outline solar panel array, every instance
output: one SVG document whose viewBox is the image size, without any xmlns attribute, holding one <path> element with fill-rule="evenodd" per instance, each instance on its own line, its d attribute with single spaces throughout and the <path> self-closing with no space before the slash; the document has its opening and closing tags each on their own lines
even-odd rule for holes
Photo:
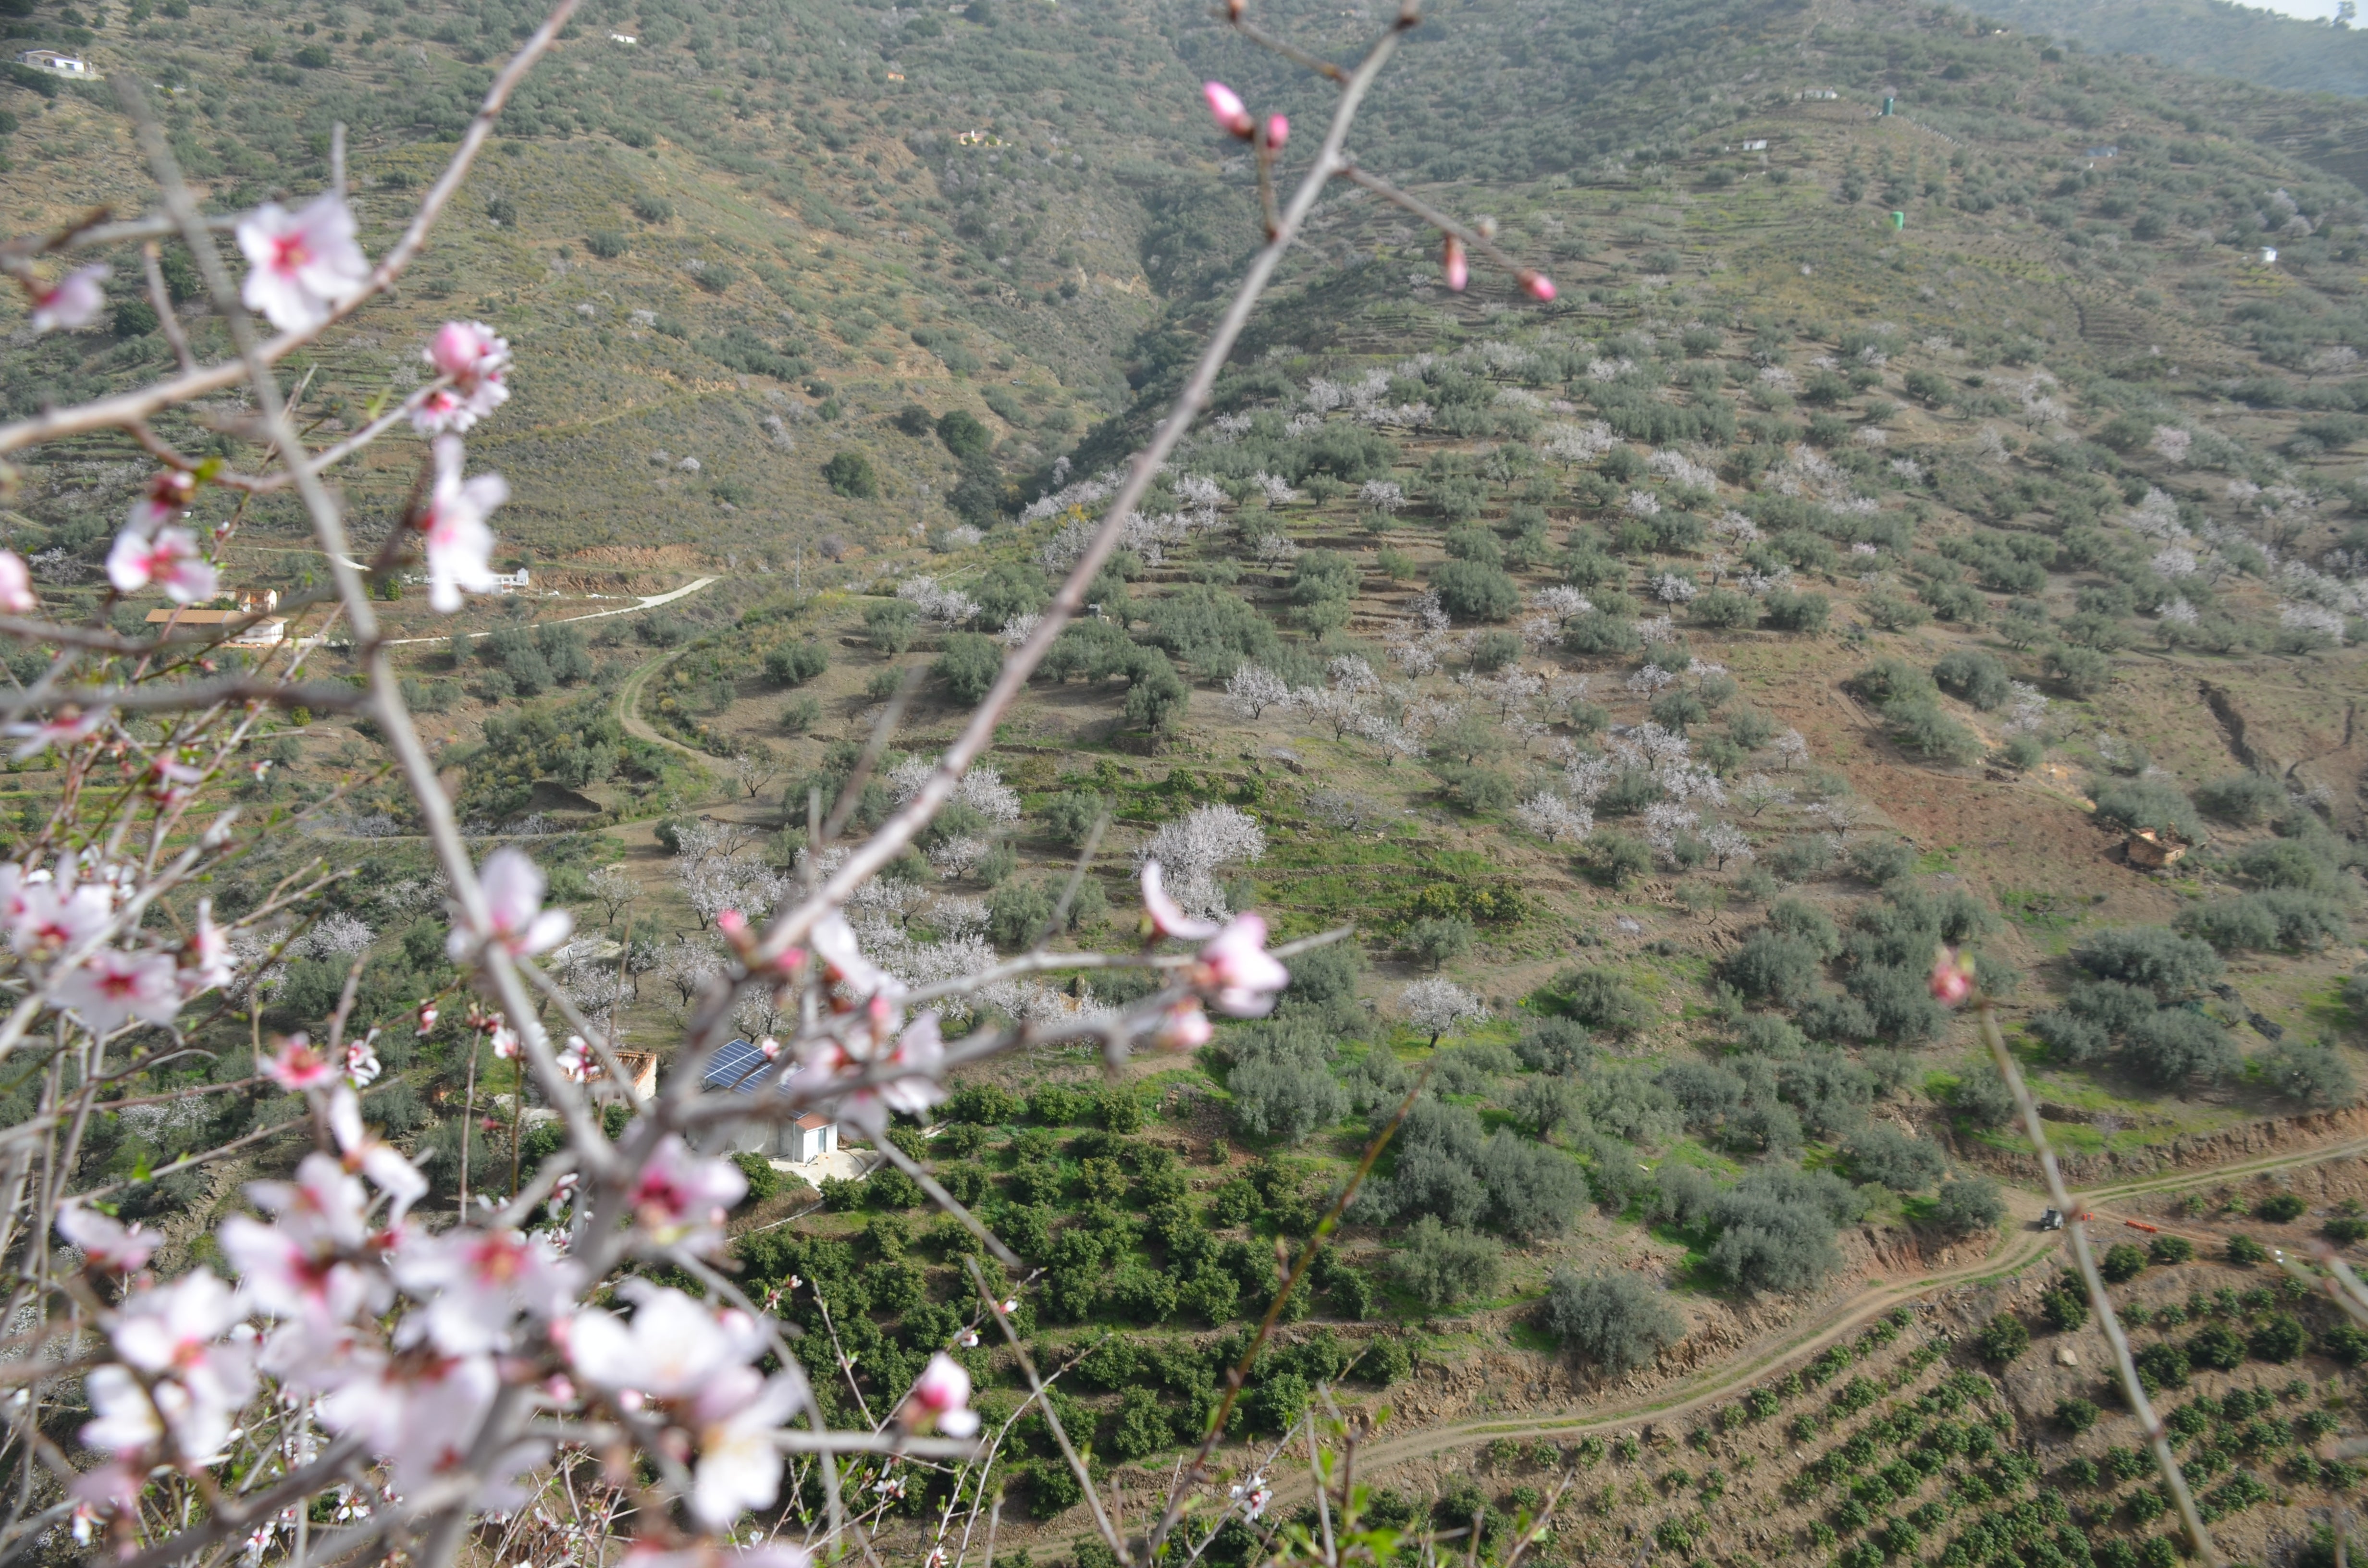
<svg viewBox="0 0 2368 1568">
<path fill-rule="evenodd" d="M 735 1039 L 717 1050 L 702 1077 L 702 1086 L 713 1089 L 730 1089 L 742 1094 L 754 1094 L 765 1078 L 772 1062 L 746 1039 Z"/>
</svg>

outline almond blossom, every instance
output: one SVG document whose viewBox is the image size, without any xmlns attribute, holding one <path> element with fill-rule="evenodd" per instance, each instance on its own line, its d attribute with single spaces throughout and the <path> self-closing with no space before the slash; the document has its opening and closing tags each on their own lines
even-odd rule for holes
<svg viewBox="0 0 2368 1568">
<path fill-rule="evenodd" d="M 488 858 L 482 871 L 482 887 L 486 907 L 486 930 L 472 933 L 456 922 L 447 938 L 448 954 L 455 963 L 465 963 L 490 943 L 516 956 L 532 956 L 558 947 L 573 930 L 573 915 L 564 909 L 544 909 L 545 877 L 530 858 L 514 847 L 503 847 Z"/>
<path fill-rule="evenodd" d="M 242 301 L 282 332 L 304 332 L 321 325 L 366 283 L 370 267 L 356 239 L 357 223 L 347 204 L 336 192 L 325 192 L 292 214 L 277 203 L 267 202 L 238 223 L 235 239 L 252 268 L 242 288 Z"/>
<path fill-rule="evenodd" d="M 1204 82 L 1202 89 L 1204 98 L 1214 119 L 1221 129 L 1238 138 L 1248 139 L 1255 133 L 1255 122 L 1239 96 L 1224 84 L 1212 80 Z"/>
<path fill-rule="evenodd" d="M 10 754 L 12 760 L 22 763 L 54 745 L 63 748 L 80 744 L 107 725 L 110 714 L 108 709 L 79 710 L 68 705 L 39 722 L 25 722 L 9 726 L 6 733 L 23 742 Z"/>
<path fill-rule="evenodd" d="M 484 474 L 463 480 L 464 449 L 456 435 L 437 436 L 433 449 L 437 474 L 429 500 L 416 525 L 424 540 L 430 582 L 430 604 L 438 613 L 451 613 L 461 608 L 463 592 L 487 593 L 495 586 L 489 562 L 495 537 L 484 519 L 508 498 L 508 483 L 498 475 Z"/>
<path fill-rule="evenodd" d="M 1460 292 L 1466 288 L 1469 278 L 1469 266 L 1463 242 L 1456 235 L 1449 234 L 1443 239 L 1442 269 L 1445 284 L 1451 290 Z"/>
<path fill-rule="evenodd" d="M 195 497 L 196 481 L 192 473 L 166 468 L 153 476 L 140 497 L 132 503 L 127 520 L 128 527 L 145 536 L 185 514 Z"/>
<path fill-rule="evenodd" d="M 327 1060 L 312 1047 L 307 1035 L 301 1032 L 284 1040 L 277 1051 L 262 1063 L 264 1074 L 286 1092 L 296 1093 L 327 1086 L 336 1075 Z"/>
<path fill-rule="evenodd" d="M 184 1456 L 194 1460 L 211 1455 L 228 1438 L 232 1415 L 255 1391 L 252 1346 L 244 1341 L 223 1342 L 245 1316 L 233 1291 L 209 1270 L 200 1267 L 170 1283 L 128 1297 L 108 1331 L 117 1353 L 126 1364 L 158 1380 L 153 1395 Z"/>
<path fill-rule="evenodd" d="M 1290 971 L 1265 950 L 1268 926 L 1257 914 L 1234 917 L 1201 951 L 1190 973 L 1219 1011 L 1235 1017 L 1261 1017 L 1272 1009 L 1276 994 L 1290 983 Z"/>
<path fill-rule="evenodd" d="M 61 861 L 69 878 L 62 882 L 45 871 L 28 872 L 14 863 L 0 865 L 0 919 L 6 922 L 12 949 L 19 955 L 35 956 L 58 952 L 76 946 L 103 931 L 112 919 L 112 901 L 102 883 L 73 881 L 71 861 Z"/>
<path fill-rule="evenodd" d="M 48 290 L 33 292 L 28 324 L 35 333 L 80 329 L 96 320 L 105 302 L 100 284 L 111 276 L 111 267 L 102 264 L 87 266 L 71 270 Z"/>
<path fill-rule="evenodd" d="M 32 588 L 28 567 L 21 557 L 12 551 L 0 550 L 0 611 L 17 615 L 33 614 L 40 609 L 40 602 Z"/>
<path fill-rule="evenodd" d="M 681 1246 L 697 1253 L 719 1244 L 725 1213 L 746 1194 L 746 1178 L 731 1162 L 695 1155 L 677 1134 L 662 1139 L 643 1170 L 631 1199 L 640 1224 L 661 1244 Z"/>
<path fill-rule="evenodd" d="M 182 527 L 161 527 L 152 538 L 129 526 L 119 534 L 107 558 L 106 568 L 109 581 L 119 592 L 129 594 L 157 584 L 175 604 L 186 605 L 211 598 L 219 591 L 217 569 L 203 554 L 194 532 Z"/>
<path fill-rule="evenodd" d="M 923 1430 L 933 1425 L 951 1437 L 966 1437 L 974 1434 L 981 1425 L 978 1415 L 966 1407 L 973 1385 L 968 1371 L 942 1351 L 936 1353 L 916 1380 L 898 1413 L 898 1421 L 909 1430 Z"/>
<path fill-rule="evenodd" d="M 489 416 L 510 395 L 503 379 L 511 360 L 507 343 L 483 322 L 447 322 L 421 357 L 439 377 L 450 378 L 451 385 L 433 390 L 412 410 L 414 428 L 424 435 L 467 431 L 480 419 Z"/>
<path fill-rule="evenodd" d="M 60 1235 L 85 1254 L 86 1266 L 108 1273 L 133 1273 L 143 1267 L 164 1238 L 135 1223 L 130 1227 L 80 1202 L 68 1202 L 60 1208 L 55 1223 Z"/>
<path fill-rule="evenodd" d="M 346 1171 L 363 1175 L 390 1198 L 389 1225 L 400 1225 L 411 1206 L 428 1193 L 428 1180 L 406 1156 L 366 1130 L 360 1119 L 359 1101 L 352 1087 L 341 1083 L 329 1096 L 325 1118 L 343 1157 Z M 370 1057 L 373 1077 L 377 1069 L 374 1052 Z M 356 1048 L 348 1047 L 349 1065 Z"/>
<path fill-rule="evenodd" d="M 55 982 L 52 992 L 60 1006 L 72 1009 L 96 1035 L 107 1036 L 135 1017 L 154 1026 L 169 1024 L 184 1004 L 176 965 L 170 954 L 102 948 Z"/>
<path fill-rule="evenodd" d="M 1190 940 L 1205 940 L 1215 936 L 1221 928 L 1218 922 L 1194 919 L 1166 892 L 1162 869 L 1157 859 L 1146 861 L 1142 870 L 1141 892 L 1150 926 L 1155 935 Z"/>
<path fill-rule="evenodd" d="M 404 1319 L 397 1343 L 416 1343 L 424 1335 L 447 1355 L 456 1356 L 509 1348 L 511 1323 L 522 1312 L 547 1321 L 563 1314 L 580 1281 L 581 1270 L 544 1241 L 515 1231 L 460 1228 L 436 1236 L 407 1231 L 392 1256 L 392 1269 L 401 1289 L 426 1304 L 424 1312 Z"/>
</svg>

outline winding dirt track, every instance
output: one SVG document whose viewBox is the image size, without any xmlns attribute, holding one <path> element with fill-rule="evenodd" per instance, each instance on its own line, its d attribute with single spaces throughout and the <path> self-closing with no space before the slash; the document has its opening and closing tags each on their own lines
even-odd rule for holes
<svg viewBox="0 0 2368 1568">
<path fill-rule="evenodd" d="M 1359 1468 L 1365 1472 L 1497 1437 L 1558 1437 L 1617 1429 L 1647 1418 L 1675 1418 L 1703 1410 L 1790 1364 L 1808 1359 L 1892 1307 L 1941 1289 L 2011 1276 L 2057 1251 L 2060 1236 L 2034 1228 L 2044 1200 L 2036 1193 L 2009 1188 L 2006 1195 L 2016 1224 L 1989 1255 L 1967 1265 L 1909 1278 L 1876 1282 L 1818 1313 L 1814 1325 L 1778 1333 L 1709 1369 L 1656 1390 L 1649 1396 L 1631 1403 L 1598 1404 L 1565 1415 L 1475 1419 L 1447 1424 L 1360 1446 Z M 2100 1222 L 2115 1218 L 2100 1210 L 2120 1199 L 2368 1154 L 2368 1138 L 2356 1138 L 2305 1150 L 2074 1191 Z M 1292 1480 L 1278 1477 L 1279 1489 L 1287 1496 L 1294 1491 Z"/>
</svg>

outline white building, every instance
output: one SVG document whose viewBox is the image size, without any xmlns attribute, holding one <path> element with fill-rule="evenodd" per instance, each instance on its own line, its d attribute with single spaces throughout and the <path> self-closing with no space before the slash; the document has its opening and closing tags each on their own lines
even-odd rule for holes
<svg viewBox="0 0 2368 1568">
<path fill-rule="evenodd" d="M 524 567 L 514 572 L 491 574 L 495 595 L 511 596 L 527 589 L 529 585 L 529 571 Z"/>
<path fill-rule="evenodd" d="M 818 1113 L 809 1113 L 800 1119 L 786 1133 L 781 1142 L 786 1152 L 784 1157 L 798 1165 L 811 1164 L 837 1149 L 837 1131 L 836 1123 Z"/>
<path fill-rule="evenodd" d="M 45 49 L 32 49 L 16 54 L 17 62 L 66 76 L 86 78 L 96 75 L 86 60 Z"/>
</svg>

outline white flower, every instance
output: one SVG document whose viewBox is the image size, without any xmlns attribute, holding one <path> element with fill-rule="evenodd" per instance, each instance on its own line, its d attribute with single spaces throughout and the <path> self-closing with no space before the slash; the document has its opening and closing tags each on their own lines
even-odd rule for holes
<svg viewBox="0 0 2368 1568">
<path fill-rule="evenodd" d="M 95 321 L 105 301 L 99 284 L 111 275 L 111 268 L 104 265 L 92 265 L 71 270 L 51 289 L 33 294 L 28 324 L 35 333 L 79 329 Z"/>
<path fill-rule="evenodd" d="M 356 223 L 350 210 L 336 193 L 326 191 L 292 215 L 276 203 L 267 203 L 238 223 L 235 238 L 252 267 L 242 290 L 242 300 L 282 332 L 307 331 L 321 324 L 367 281 L 370 263 L 356 241 Z"/>
<path fill-rule="evenodd" d="M 532 956 L 559 946 L 573 929 L 573 915 L 563 909 L 543 909 L 545 880 L 539 868 L 522 851 L 506 846 L 488 858 L 482 873 L 482 888 L 486 908 L 487 929 L 472 934 L 457 924 L 448 935 L 448 955 L 457 963 L 466 961 L 486 942 L 497 943 L 514 954 Z"/>
<path fill-rule="evenodd" d="M 128 1228 L 110 1217 L 71 1199 L 60 1207 L 55 1222 L 59 1234 L 84 1252 L 86 1265 L 108 1273 L 133 1273 L 142 1268 L 165 1238 L 135 1223 Z"/>
<path fill-rule="evenodd" d="M 971 1378 L 965 1369 L 942 1351 L 934 1355 L 914 1384 L 899 1412 L 899 1421 L 909 1430 L 923 1430 L 933 1424 L 950 1437 L 967 1437 L 978 1431 L 981 1422 L 976 1413 L 966 1408 L 971 1391 Z"/>
<path fill-rule="evenodd" d="M 40 601 L 32 589 L 28 569 L 23 559 L 12 551 L 0 550 L 0 610 L 16 615 L 30 615 L 40 610 Z"/>
<path fill-rule="evenodd" d="M 511 359 L 507 343 L 483 323 L 447 322 L 421 358 L 441 377 L 450 377 L 453 383 L 428 395 L 412 412 L 415 428 L 424 435 L 466 431 L 505 402 L 510 394 L 503 380 Z"/>
<path fill-rule="evenodd" d="M 581 1269 L 545 1242 L 510 1230 L 478 1230 L 462 1227 L 435 1236 L 406 1229 L 391 1260 L 395 1278 L 404 1290 L 426 1304 L 422 1312 L 404 1320 L 399 1339 L 408 1344 L 424 1335 L 449 1356 L 508 1348 L 511 1321 L 522 1312 L 548 1321 L 566 1308 L 579 1281 Z"/>
<path fill-rule="evenodd" d="M 425 513 L 417 523 L 425 543 L 430 583 L 430 604 L 438 613 L 451 613 L 461 608 L 463 591 L 484 593 L 495 586 L 489 561 L 495 538 L 484 520 L 491 511 L 508 499 L 508 485 L 499 475 L 484 474 L 463 480 L 464 449 L 458 437 L 444 434 L 434 440 L 436 479 Z"/>
<path fill-rule="evenodd" d="M 129 526 L 118 535 L 106 562 L 109 581 L 120 592 L 130 593 L 160 583 L 170 599 L 182 606 L 212 597 L 218 590 L 217 569 L 204 557 L 193 531 L 180 527 L 162 527 L 152 539 Z"/>
</svg>

